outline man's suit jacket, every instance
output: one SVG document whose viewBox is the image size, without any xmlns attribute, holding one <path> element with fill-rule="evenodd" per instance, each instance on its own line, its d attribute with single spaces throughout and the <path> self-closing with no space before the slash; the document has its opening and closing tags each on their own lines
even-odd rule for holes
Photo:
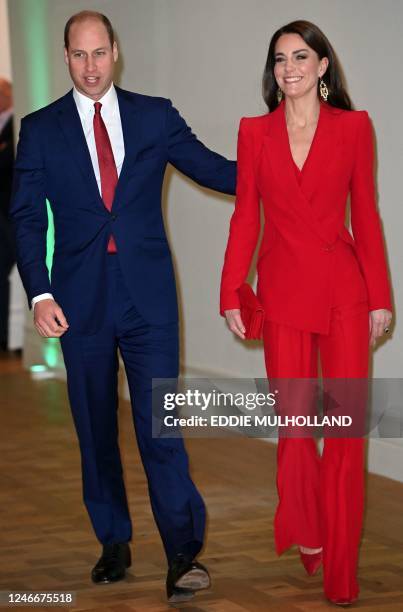
<svg viewBox="0 0 403 612">
<path fill-rule="evenodd" d="M 111 212 L 106 209 L 100 195 L 72 91 L 43 109 L 29 115 L 22 120 L 15 170 L 15 177 L 11 213 L 16 233 L 19 271 L 29 300 L 42 293 L 51 292 L 64 311 L 70 326 L 69 333 L 93 333 L 100 327 L 105 305 L 105 276 L 108 239 L 112 232 L 117 245 L 119 262 L 130 293 L 136 307 L 145 320 L 154 324 L 163 324 L 177 320 L 177 305 L 174 273 L 161 210 L 161 190 L 166 166 L 168 162 L 200 184 L 225 193 L 235 193 L 236 164 L 209 150 L 199 142 L 169 100 L 132 93 L 116 87 L 125 147 L 125 157 L 119 179 Z M 50 202 L 54 218 L 55 232 L 55 250 L 50 284 L 45 261 L 47 218 L 45 199 Z"/>
<path fill-rule="evenodd" d="M 370 122 L 366 111 L 344 111 L 321 102 L 319 120 L 311 148 L 299 183 L 289 144 L 285 115 L 285 104 L 283 101 L 275 111 L 264 116 L 241 119 L 238 143 L 238 173 L 236 206 L 232 217 L 221 282 L 221 315 L 226 309 L 240 308 L 237 290 L 247 277 L 260 229 L 260 199 L 263 204 L 265 223 L 257 264 L 258 280 L 258 295 L 265 309 L 267 319 L 308 331 L 328 333 L 333 296 L 342 278 L 347 289 L 346 304 L 368 300 L 369 310 L 381 308 L 391 309 L 390 292 L 380 220 L 376 207 L 373 168 L 373 142 Z M 351 196 L 351 225 L 354 239 L 345 226 L 346 204 L 349 192 Z"/>
</svg>

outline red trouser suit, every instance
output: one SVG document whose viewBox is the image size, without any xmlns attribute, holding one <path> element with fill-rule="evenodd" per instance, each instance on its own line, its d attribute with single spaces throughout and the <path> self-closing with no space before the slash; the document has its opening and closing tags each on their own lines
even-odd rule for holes
<svg viewBox="0 0 403 612">
<path fill-rule="evenodd" d="M 356 575 L 358 551 L 362 521 L 364 494 L 364 451 L 362 438 L 325 438 L 322 458 L 318 453 L 314 438 L 298 438 L 280 437 L 277 452 L 278 463 L 277 480 L 279 503 L 275 517 L 275 541 L 278 554 L 295 544 L 313 548 L 323 547 L 324 589 L 328 599 L 354 599 L 358 594 Z M 332 309 L 330 329 L 328 335 L 315 334 L 267 321 L 264 328 L 265 358 L 268 378 L 313 378 L 317 377 L 319 350 L 323 378 L 348 378 L 353 377 L 366 378 L 368 370 L 369 327 L 367 304 L 363 302 L 347 308 L 337 307 Z"/>
<path fill-rule="evenodd" d="M 391 310 L 390 291 L 380 223 L 375 201 L 372 133 L 367 113 L 337 109 L 322 102 L 316 132 L 301 175 L 296 173 L 289 145 L 283 101 L 276 110 L 262 117 L 242 119 L 238 139 L 238 170 L 236 207 L 232 217 L 221 282 L 221 313 L 240 306 L 237 290 L 247 278 L 260 230 L 260 200 L 263 205 L 265 222 L 258 260 L 258 296 L 265 310 L 264 344 L 268 378 L 316 378 L 319 352 L 323 378 L 366 378 L 368 374 L 369 311 L 384 308 Z M 328 599 L 354 599 L 358 593 L 356 574 L 363 509 L 364 443 L 362 438 L 325 438 L 323 456 L 318 455 L 313 438 L 285 438 L 280 436 L 278 448 L 278 483 L 279 503 L 275 518 L 275 540 L 278 554 L 295 544 L 312 548 L 323 546 L 324 588 Z M 354 239 L 344 225 L 347 196 L 351 194 L 351 222 Z M 296 413 L 303 413 L 304 407 L 295 406 Z"/>
</svg>

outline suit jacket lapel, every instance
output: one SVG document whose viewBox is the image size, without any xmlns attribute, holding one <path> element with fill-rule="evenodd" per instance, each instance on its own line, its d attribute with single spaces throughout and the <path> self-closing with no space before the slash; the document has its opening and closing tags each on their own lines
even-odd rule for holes
<svg viewBox="0 0 403 612">
<path fill-rule="evenodd" d="M 71 152 L 71 156 L 77 165 L 92 196 L 101 207 L 106 210 L 100 194 L 87 144 L 76 105 L 71 90 L 62 98 L 57 110 L 59 123 Z M 116 86 L 125 150 L 125 155 L 117 186 L 115 192 L 114 202 L 112 208 L 116 209 L 122 200 L 121 195 L 130 175 L 130 171 L 140 148 L 139 111 L 134 97 Z"/>
<path fill-rule="evenodd" d="M 120 197 L 124 189 L 129 177 L 138 152 L 140 148 L 140 114 L 134 96 L 129 94 L 120 88 L 116 87 L 117 94 L 125 149 L 125 155 L 121 171 L 115 193 L 113 208 L 118 208 L 123 199 Z"/>
<path fill-rule="evenodd" d="M 338 149 L 340 142 L 340 134 L 337 128 L 337 116 L 340 111 L 325 103 L 321 102 L 320 114 L 316 131 L 309 154 L 303 169 L 301 184 L 301 189 L 308 201 L 312 202 L 314 195 L 320 187 L 327 188 L 322 184 L 332 163 L 338 158 Z"/>
<path fill-rule="evenodd" d="M 300 190 L 291 158 L 284 114 L 284 102 L 282 102 L 277 109 L 268 115 L 269 123 L 268 132 L 264 139 L 264 153 L 268 158 L 275 176 L 279 177 L 282 184 L 287 192 L 291 196 L 293 200 L 300 197 Z"/>
<path fill-rule="evenodd" d="M 310 151 L 303 168 L 301 184 L 297 179 L 290 147 L 285 116 L 285 105 L 284 100 L 276 110 L 269 114 L 268 132 L 264 139 L 263 152 L 272 167 L 273 175 L 277 177 L 285 194 L 287 202 L 291 202 L 297 212 L 323 240 L 328 241 L 328 237 L 324 234 L 324 229 L 316 216 L 312 201 L 315 191 L 320 184 L 323 173 L 330 163 L 334 154 L 335 140 L 335 130 L 332 112 L 327 105 L 321 103 L 320 115 L 314 138 L 312 142 Z"/>
<path fill-rule="evenodd" d="M 88 188 L 92 197 L 94 198 L 96 202 L 104 208 L 104 204 L 100 195 L 89 151 L 74 98 L 71 90 L 62 99 L 57 111 L 58 118 L 61 129 L 70 148 L 71 156 L 77 165 Z"/>
</svg>

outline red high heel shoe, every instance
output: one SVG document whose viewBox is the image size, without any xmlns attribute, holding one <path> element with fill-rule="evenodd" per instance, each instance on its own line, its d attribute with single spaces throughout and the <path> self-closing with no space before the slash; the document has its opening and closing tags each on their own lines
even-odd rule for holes
<svg viewBox="0 0 403 612">
<path fill-rule="evenodd" d="M 322 563 L 322 551 L 312 554 L 304 553 L 300 550 L 299 550 L 302 563 L 303 564 L 308 575 L 312 576 L 316 574 L 320 567 Z"/>
</svg>

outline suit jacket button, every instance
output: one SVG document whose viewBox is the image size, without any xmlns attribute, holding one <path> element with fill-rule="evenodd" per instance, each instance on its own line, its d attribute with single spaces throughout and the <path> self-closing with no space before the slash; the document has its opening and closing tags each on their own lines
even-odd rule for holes
<svg viewBox="0 0 403 612">
<path fill-rule="evenodd" d="M 111 219 L 112 217 L 113 222 L 114 221 L 117 219 L 117 215 L 116 214 L 112 214 Z"/>
</svg>

